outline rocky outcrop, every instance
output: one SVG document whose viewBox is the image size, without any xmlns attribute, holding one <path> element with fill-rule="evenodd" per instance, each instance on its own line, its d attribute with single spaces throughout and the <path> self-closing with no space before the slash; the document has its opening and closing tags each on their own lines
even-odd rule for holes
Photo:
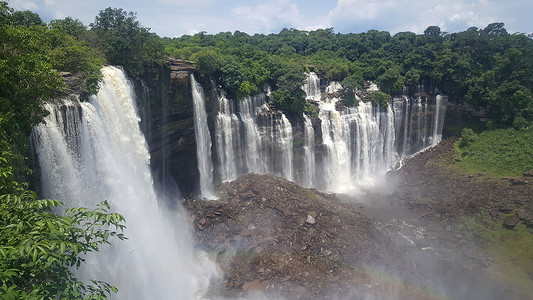
<svg viewBox="0 0 533 300">
<path fill-rule="evenodd" d="M 62 92 L 61 96 L 65 97 L 76 97 L 83 94 L 83 88 L 85 85 L 85 81 L 79 76 L 70 72 L 59 72 L 59 74 L 63 79 L 65 81 L 66 89 Z"/>
<path fill-rule="evenodd" d="M 144 64 L 145 71 L 141 79 L 135 82 L 137 96 L 142 122 L 141 126 L 148 142 L 151 156 L 151 165 L 156 183 L 164 186 L 161 190 L 174 191 L 176 186 L 184 193 L 190 192 L 195 183 L 198 173 L 196 165 L 196 159 L 192 99 L 189 79 L 189 75 L 195 70 L 194 64 L 180 60 L 170 59 L 164 64 L 150 62 Z"/>
<path fill-rule="evenodd" d="M 189 75 L 196 70 L 194 63 L 187 61 L 170 58 L 165 62 L 170 69 L 170 84 L 189 84 Z"/>
<path fill-rule="evenodd" d="M 149 62 L 144 64 L 145 70 L 141 79 L 135 82 L 137 98 L 142 122 L 141 126 L 148 142 L 151 156 L 151 165 L 156 183 L 162 185 L 161 190 L 174 194 L 177 186 L 182 194 L 188 195 L 196 190 L 199 176 L 197 165 L 193 105 L 190 77 L 195 72 L 196 68 L 192 62 L 170 58 L 163 64 Z M 216 107 L 217 99 L 213 82 L 208 78 L 202 78 L 196 75 L 196 80 L 202 84 L 206 98 L 206 109 L 209 116 L 216 114 Z M 210 116 L 208 124 L 211 130 L 214 125 Z"/>
<path fill-rule="evenodd" d="M 471 230 L 464 227 L 466 221 L 484 215 L 487 210 L 495 221 L 504 226 L 501 230 L 508 230 L 521 223 L 531 228 L 533 206 L 530 202 L 531 186 L 513 186 L 504 180 L 485 178 L 481 175 L 472 177 L 448 170 L 455 156 L 453 144 L 456 140 L 447 140 L 442 143 L 406 161 L 402 168 L 389 174 L 387 187 L 382 189 L 364 190 L 358 195 L 333 195 L 302 187 L 277 176 L 249 174 L 220 186 L 220 198 L 216 201 L 186 199 L 182 202 L 190 214 L 198 246 L 213 253 L 223 273 L 219 291 L 227 298 L 245 298 L 259 292 L 264 293 L 266 299 L 433 299 L 424 291 L 433 290 L 443 294 L 451 293 L 459 299 L 530 299 L 533 292 L 530 286 L 510 287 L 506 281 L 498 281 L 484 273 L 489 266 L 502 264 L 502 257 L 493 255 L 487 242 Z M 509 269 L 518 273 L 530 270 L 525 262 L 521 269 Z M 504 239 L 497 239 L 495 247 L 499 248 Z M 397 283 L 388 278 L 402 278 Z M 504 273 L 510 278 L 516 273 Z M 465 286 L 460 291 L 457 286 Z"/>
</svg>

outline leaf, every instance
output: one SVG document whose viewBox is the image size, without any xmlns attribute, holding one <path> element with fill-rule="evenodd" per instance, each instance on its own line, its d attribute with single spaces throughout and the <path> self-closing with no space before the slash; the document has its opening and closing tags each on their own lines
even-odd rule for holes
<svg viewBox="0 0 533 300">
<path fill-rule="evenodd" d="M 36 262 L 37 258 L 37 252 L 38 254 L 37 249 L 38 248 L 34 248 L 33 250 L 33 254 L 32 256 L 33 262 Z"/>
</svg>

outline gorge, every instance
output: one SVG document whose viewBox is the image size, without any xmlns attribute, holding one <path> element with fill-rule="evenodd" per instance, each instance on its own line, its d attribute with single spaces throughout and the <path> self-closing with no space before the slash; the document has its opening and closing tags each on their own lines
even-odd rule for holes
<svg viewBox="0 0 533 300">
<path fill-rule="evenodd" d="M 422 180 L 428 169 L 443 182 L 441 190 L 456 186 L 432 161 L 422 162 L 412 155 L 435 145 L 436 159 L 452 159 L 441 155 L 453 144 L 440 145 L 447 97 L 420 89 L 417 93 L 394 98 L 386 105 L 375 105 L 363 97 L 377 88 L 372 82 L 358 96 L 358 106 L 346 107 L 339 96 L 340 83 L 325 82 L 311 71 L 302 89 L 318 111 L 300 116 L 288 115 L 276 110 L 269 101 L 269 90 L 234 101 L 208 77 L 195 79 L 194 68 L 186 64 L 173 62 L 170 72 L 149 66 L 144 82 L 128 80 L 120 67 L 103 67 L 99 93 L 82 102 L 74 96 L 44 107 L 51 112 L 45 123 L 34 128 L 32 137 L 38 159 L 42 195 L 66 202 L 68 206 L 93 206 L 102 200 L 108 200 L 112 209 L 121 212 L 127 220 L 126 241 L 114 243 L 87 257 L 87 266 L 79 276 L 85 280 L 98 278 L 120 287 L 115 299 L 173 299 L 197 299 L 250 297 L 256 291 L 271 299 L 328 297 L 442 299 L 439 294 L 465 299 L 481 295 L 498 298 L 504 294 L 511 299 L 520 299 L 522 291 L 511 291 L 477 270 L 491 264 L 493 257 L 483 252 L 473 255 L 479 245 L 471 241 L 448 242 L 464 235 L 461 221 L 447 207 L 466 208 L 472 199 L 458 195 L 452 200 L 445 198 L 446 192 L 423 194 L 439 185 L 429 177 Z M 468 282 L 471 288 L 453 290 L 461 281 Z M 405 160 L 412 161 L 406 170 L 395 171 Z M 519 190 L 513 190 L 516 201 L 523 201 Z M 426 188 L 421 188 L 421 180 L 432 181 Z M 421 217 L 416 217 L 421 206 L 425 212 Z M 434 227 L 435 222 L 446 225 L 440 229 Z M 408 189 L 395 189 L 397 183 Z M 491 288 L 478 281 L 490 282 Z"/>
<path fill-rule="evenodd" d="M 87 257 L 88 267 L 82 278 L 101 278 L 120 287 L 119 299 L 158 297 L 162 300 L 181 293 L 187 300 L 205 293 L 210 282 L 219 275 L 214 262 L 201 251 L 193 250 L 193 239 L 186 215 L 177 202 L 179 198 L 168 191 L 158 191 L 156 186 L 165 187 L 163 183 L 155 184 L 150 167 L 149 149 L 140 130 L 136 99 L 142 113 L 147 111 L 142 102 L 149 89 L 136 98 L 133 85 L 119 68 L 105 66 L 99 93 L 83 103 L 75 99 L 45 106 L 50 112 L 45 124 L 34 128 L 33 138 L 38 158 L 43 195 L 67 202 L 69 206 L 92 206 L 102 199 L 108 199 L 112 208 L 123 213 L 128 222 L 126 231 L 127 241 L 101 250 L 101 254 Z M 271 173 L 305 186 L 332 192 L 352 193 L 359 187 L 369 188 L 404 158 L 440 141 L 447 97 L 421 93 L 414 98 L 406 96 L 394 99 L 385 108 L 362 100 L 356 107 L 337 110 L 339 83 L 331 81 L 324 90 L 316 73 L 309 73 L 304 89 L 308 99 L 318 107 L 319 113 L 289 119 L 286 115 L 272 108 L 268 100 L 268 91 L 236 101 L 226 98 L 224 90 L 218 90 L 209 84 L 197 82 L 191 73 L 176 84 L 189 86 L 190 96 L 183 98 L 191 103 L 194 130 L 183 130 L 177 134 L 194 133 L 198 177 L 194 181 L 201 197 L 211 199 L 216 198 L 214 187 L 248 173 L 263 174 Z M 156 128 L 157 124 L 144 124 L 144 128 Z M 167 112 L 164 107 L 147 110 Z M 184 185 L 178 178 L 173 178 L 178 185 Z M 126 274 L 138 274 L 134 279 Z M 159 158 L 164 165 L 169 161 Z M 176 168 L 168 164 L 167 169 Z M 166 142 L 172 142 L 167 135 Z"/>
</svg>

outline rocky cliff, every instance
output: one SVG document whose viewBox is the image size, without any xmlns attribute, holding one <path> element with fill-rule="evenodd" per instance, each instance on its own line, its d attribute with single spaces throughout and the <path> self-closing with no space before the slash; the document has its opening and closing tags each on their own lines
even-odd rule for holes
<svg viewBox="0 0 533 300">
<path fill-rule="evenodd" d="M 194 63 L 182 60 L 169 59 L 163 64 L 152 62 L 144 64 L 145 70 L 141 79 L 135 82 L 136 89 L 142 122 L 141 126 L 149 145 L 151 157 L 151 165 L 156 183 L 163 185 L 163 190 L 173 193 L 177 186 L 183 195 L 195 191 L 199 175 L 197 166 L 193 108 L 190 77 L 196 70 Z M 206 111 L 211 115 L 217 99 L 213 84 L 209 79 L 199 78 L 198 80 L 203 86 L 208 87 L 205 92 L 206 96 Z"/>
</svg>

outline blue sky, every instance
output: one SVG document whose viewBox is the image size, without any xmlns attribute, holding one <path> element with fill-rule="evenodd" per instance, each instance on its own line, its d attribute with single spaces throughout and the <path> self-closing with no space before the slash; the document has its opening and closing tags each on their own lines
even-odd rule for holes
<svg viewBox="0 0 533 300">
<path fill-rule="evenodd" d="M 211 33 L 240 30 L 250 34 L 259 33 L 276 33 L 285 27 L 306 30 L 334 27 L 335 32 L 352 33 L 364 32 L 371 29 L 384 30 L 394 33 L 405 31 L 421 33 L 430 25 L 440 26 L 443 31 L 451 32 L 462 31 L 472 26 L 483 28 L 491 22 L 504 22 L 508 32 L 533 33 L 533 0 L 371 0 L 265 0 L 261 1 L 249 0 L 222 1 L 208 0 L 19 0 L 7 0 L 10 6 L 18 10 L 31 10 L 39 14 L 44 21 L 70 16 L 88 25 L 101 10 L 107 7 L 122 8 L 127 11 L 135 11 L 141 24 L 162 36 L 172 37 L 204 31 Z"/>
</svg>

